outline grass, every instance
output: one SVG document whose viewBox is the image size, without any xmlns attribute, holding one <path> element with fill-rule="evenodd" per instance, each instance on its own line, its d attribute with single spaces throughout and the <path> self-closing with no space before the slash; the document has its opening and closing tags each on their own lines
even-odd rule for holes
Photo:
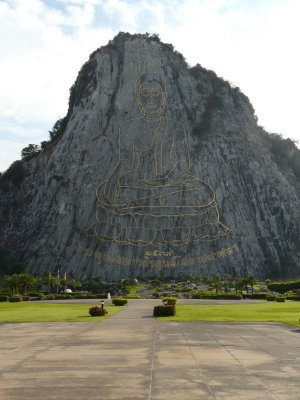
<svg viewBox="0 0 300 400">
<path fill-rule="evenodd" d="M 214 305 L 177 305 L 176 310 L 176 316 L 172 317 L 166 317 L 162 318 L 163 321 L 204 322 L 210 321 L 245 322 L 277 322 L 291 325 L 299 327 L 300 309 L 300 302 L 287 301 L 284 303 L 270 302 L 255 304 Z"/>
<path fill-rule="evenodd" d="M 33 302 L 10 303 L 4 302 L 0 304 L 0 322 L 98 322 L 108 318 L 125 307 L 109 306 L 104 306 L 108 313 L 106 316 L 98 317 L 91 317 L 89 314 L 89 309 L 92 305 L 84 304 L 40 304 Z"/>
</svg>

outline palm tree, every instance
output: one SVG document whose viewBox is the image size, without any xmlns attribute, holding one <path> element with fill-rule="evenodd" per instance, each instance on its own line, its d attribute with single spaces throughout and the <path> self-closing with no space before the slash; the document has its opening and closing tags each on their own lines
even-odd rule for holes
<svg viewBox="0 0 300 400">
<path fill-rule="evenodd" d="M 249 275 L 245 278 L 245 282 L 246 286 L 248 284 L 250 285 L 252 289 L 252 294 L 253 292 L 254 285 L 257 283 L 257 278 L 253 275 Z"/>
<path fill-rule="evenodd" d="M 36 285 L 38 281 L 38 278 L 30 274 L 27 273 L 17 274 L 18 286 L 21 292 L 21 294 L 25 294 L 28 290 Z"/>
<path fill-rule="evenodd" d="M 241 295 L 242 293 L 242 292 L 244 285 L 244 278 L 236 278 L 234 282 L 233 283 L 235 288 L 236 294 L 238 294 L 238 290 L 240 290 Z"/>
<path fill-rule="evenodd" d="M 216 290 L 216 294 L 218 294 L 219 291 L 222 287 L 221 278 L 220 276 L 216 276 L 212 279 L 211 286 Z"/>
</svg>

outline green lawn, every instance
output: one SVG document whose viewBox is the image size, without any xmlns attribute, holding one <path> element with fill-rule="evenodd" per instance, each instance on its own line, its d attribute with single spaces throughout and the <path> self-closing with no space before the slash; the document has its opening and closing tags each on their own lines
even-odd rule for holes
<svg viewBox="0 0 300 400">
<path fill-rule="evenodd" d="M 177 305 L 176 317 L 164 317 L 159 319 L 165 321 L 204 321 L 223 321 L 246 322 L 279 322 L 300 327 L 299 326 L 300 310 L 300 302 L 286 301 L 285 303 L 269 302 L 254 304 L 215 305 Z"/>
<path fill-rule="evenodd" d="M 84 304 L 41 304 L 33 302 L 10 303 L 6 302 L 0 302 L 0 322 L 98 322 L 111 316 L 123 308 L 124 307 L 110 306 L 105 306 L 105 308 L 108 312 L 107 316 L 103 317 L 91 317 L 89 314 L 89 309 L 92 305 Z"/>
</svg>

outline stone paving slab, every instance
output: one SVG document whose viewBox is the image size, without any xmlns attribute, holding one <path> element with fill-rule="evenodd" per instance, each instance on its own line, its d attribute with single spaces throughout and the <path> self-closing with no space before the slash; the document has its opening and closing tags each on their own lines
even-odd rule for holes
<svg viewBox="0 0 300 400">
<path fill-rule="evenodd" d="M 153 305 L 161 303 L 155 300 L 133 300 L 121 312 L 100 323 L 0 323 L 0 400 L 86 400 L 139 400 L 178 400 L 238 400 L 300 400 L 300 329 L 278 324 L 220 323 L 185 323 L 156 321 L 152 316 Z"/>
</svg>

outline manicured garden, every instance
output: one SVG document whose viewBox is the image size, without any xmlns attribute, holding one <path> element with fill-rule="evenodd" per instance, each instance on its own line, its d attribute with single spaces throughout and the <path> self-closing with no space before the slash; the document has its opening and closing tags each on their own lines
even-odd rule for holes
<svg viewBox="0 0 300 400">
<path fill-rule="evenodd" d="M 163 321 L 199 322 L 225 321 L 230 322 L 258 322 L 262 323 L 267 322 L 275 322 L 287 324 L 295 326 L 299 326 L 300 310 L 300 302 L 288 301 L 282 302 L 267 302 L 256 304 L 210 305 L 176 305 L 176 315 L 162 318 Z"/>
<path fill-rule="evenodd" d="M 90 306 L 86 304 L 43 304 L 35 302 L 20 302 L 16 303 L 2 302 L 0 304 L 0 322 L 99 322 L 113 315 L 123 308 L 122 306 L 104 306 L 108 313 L 103 316 L 90 316 L 89 311 Z"/>
</svg>

